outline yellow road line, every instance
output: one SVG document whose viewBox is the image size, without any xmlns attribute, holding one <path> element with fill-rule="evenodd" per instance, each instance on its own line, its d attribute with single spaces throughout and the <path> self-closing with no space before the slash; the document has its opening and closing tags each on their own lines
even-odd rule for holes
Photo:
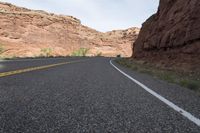
<svg viewBox="0 0 200 133">
<path fill-rule="evenodd" d="M 35 67 L 28 68 L 16 70 L 7 72 L 0 73 L 0 78 L 3 77 L 14 75 L 27 72 L 39 70 L 46 69 L 54 67 L 63 65 L 67 64 L 76 63 L 84 61 L 87 61 L 85 60 L 80 60 L 76 61 L 72 61 L 59 63 L 47 65 Z"/>
</svg>

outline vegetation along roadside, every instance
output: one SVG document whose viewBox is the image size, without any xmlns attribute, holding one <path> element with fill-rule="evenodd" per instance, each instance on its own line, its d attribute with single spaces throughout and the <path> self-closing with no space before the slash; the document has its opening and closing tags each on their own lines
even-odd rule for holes
<svg viewBox="0 0 200 133">
<path fill-rule="evenodd" d="M 118 62 L 117 63 L 121 65 L 131 69 L 138 72 L 147 74 L 159 79 L 164 80 L 170 83 L 174 83 L 184 87 L 192 90 L 198 92 L 199 96 L 200 94 L 200 79 L 199 75 L 191 75 L 187 73 L 182 73 L 170 70 L 167 70 L 155 67 L 155 66 L 142 62 L 144 61 L 139 61 L 128 58 L 120 58 L 114 61 Z"/>
</svg>

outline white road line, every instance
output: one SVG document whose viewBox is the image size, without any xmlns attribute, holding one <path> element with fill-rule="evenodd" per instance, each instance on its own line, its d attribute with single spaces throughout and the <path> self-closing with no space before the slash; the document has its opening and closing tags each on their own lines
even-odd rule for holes
<svg viewBox="0 0 200 133">
<path fill-rule="evenodd" d="M 187 118 L 198 126 L 200 127 L 200 119 L 194 116 L 190 113 L 184 110 L 173 103 L 157 93 L 146 86 L 140 82 L 130 76 L 121 70 L 112 63 L 112 60 L 110 60 L 110 64 L 117 70 L 125 76 L 137 84 L 145 90 L 160 100 L 166 104 L 170 107 L 174 109 L 176 111 L 183 115 L 183 116 Z"/>
</svg>

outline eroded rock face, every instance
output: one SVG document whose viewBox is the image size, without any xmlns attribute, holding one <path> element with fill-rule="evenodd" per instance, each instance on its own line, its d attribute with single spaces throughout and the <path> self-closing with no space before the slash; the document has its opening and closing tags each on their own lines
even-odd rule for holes
<svg viewBox="0 0 200 133">
<path fill-rule="evenodd" d="M 157 13 L 150 17 L 143 25 L 141 31 L 137 40 L 134 47 L 133 57 L 140 59 L 144 59 L 148 60 L 152 62 L 162 62 L 163 64 L 174 65 L 178 64 L 180 67 L 185 66 L 189 69 L 193 69 L 193 67 L 198 68 L 200 65 L 200 0 L 160 0 L 160 4 Z"/>
<path fill-rule="evenodd" d="M 31 10 L 25 8 L 17 7 L 13 5 L 6 3 L 0 3 L 0 42 L 3 46 L 5 50 L 3 54 L 7 56 L 26 57 L 33 57 L 41 55 L 41 49 L 49 48 L 52 49 L 51 55 L 56 56 L 63 56 L 70 55 L 81 48 L 88 48 L 89 50 L 88 55 L 94 56 L 100 54 L 103 56 L 115 56 L 119 54 L 123 56 L 131 56 L 132 52 L 132 42 L 136 40 L 139 30 L 138 28 L 132 28 L 125 30 L 114 31 L 106 33 L 99 32 L 86 26 L 82 25 L 80 20 L 75 18 L 71 16 L 57 15 L 49 13 L 43 11 Z"/>
</svg>

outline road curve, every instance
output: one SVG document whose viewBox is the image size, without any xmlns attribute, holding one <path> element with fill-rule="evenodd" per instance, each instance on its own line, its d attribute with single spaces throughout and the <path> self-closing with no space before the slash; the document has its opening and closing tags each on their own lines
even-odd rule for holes
<svg viewBox="0 0 200 133">
<path fill-rule="evenodd" d="M 141 132 L 196 132 L 200 132 L 200 127 L 180 114 L 152 95 L 123 75 L 110 65 L 110 58 L 105 58 L 98 57 L 94 58 L 90 58 L 86 61 L 62 65 L 45 69 L 27 72 L 4 77 L 0 78 L 0 132 L 46 132 L 50 133 L 61 132 Z M 173 84 L 170 84 L 151 77 L 144 74 L 140 74 L 115 64 L 123 71 L 152 89 L 156 92 L 183 109 L 189 112 L 200 119 L 200 97 L 191 91 Z M 69 61 L 82 60 L 86 58 L 66 58 L 61 59 L 27 61 L 27 60 L 16 62 L 0 62 L 3 67 L 0 72 L 6 72 L 31 67 L 47 65 Z"/>
</svg>

